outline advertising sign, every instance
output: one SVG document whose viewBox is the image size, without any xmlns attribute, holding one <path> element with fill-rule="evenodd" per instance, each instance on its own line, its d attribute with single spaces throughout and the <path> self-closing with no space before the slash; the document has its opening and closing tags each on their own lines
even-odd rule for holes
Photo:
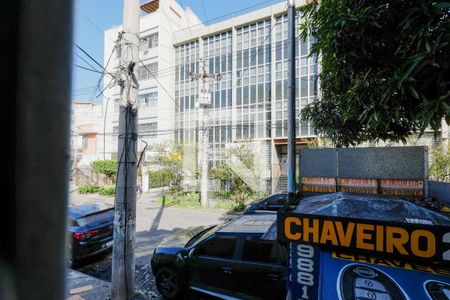
<svg viewBox="0 0 450 300">
<path fill-rule="evenodd" d="M 450 269 L 445 266 L 413 262 L 407 262 L 356 253 L 320 250 L 320 247 L 307 244 L 301 244 L 289 243 L 290 254 L 289 299 L 294 300 L 312 299 L 317 300 L 347 300 L 364 299 L 393 300 L 413 300 L 417 299 L 438 300 L 450 300 Z"/>
<path fill-rule="evenodd" d="M 318 299 L 319 291 L 319 285 L 320 279 L 319 275 L 320 269 L 320 248 L 314 245 L 298 243 L 299 244 L 289 243 L 289 254 L 290 252 L 289 263 L 290 268 L 289 273 L 289 290 L 292 292 L 291 299 Z"/>
<path fill-rule="evenodd" d="M 383 222 L 371 220 L 313 215 L 294 213 L 283 213 L 278 216 L 277 226 L 278 240 L 320 246 L 321 248 L 362 253 L 370 253 L 388 258 L 395 258 L 407 260 L 415 260 L 440 263 L 450 265 L 450 226 L 444 226 L 398 223 L 400 222 Z"/>
</svg>

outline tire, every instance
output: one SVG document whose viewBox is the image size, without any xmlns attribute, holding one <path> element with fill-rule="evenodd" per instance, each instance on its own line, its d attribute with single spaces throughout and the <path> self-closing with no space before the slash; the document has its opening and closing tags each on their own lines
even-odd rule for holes
<svg viewBox="0 0 450 300">
<path fill-rule="evenodd" d="M 179 275 L 172 269 L 168 267 L 163 267 L 157 272 L 155 280 L 156 286 L 160 294 L 166 299 L 181 299 L 182 295 L 184 291 L 184 284 Z"/>
<path fill-rule="evenodd" d="M 73 251 L 71 246 L 67 246 L 66 251 L 66 266 L 70 268 L 76 268 L 78 264 L 78 259 L 77 261 L 73 255 Z"/>
</svg>

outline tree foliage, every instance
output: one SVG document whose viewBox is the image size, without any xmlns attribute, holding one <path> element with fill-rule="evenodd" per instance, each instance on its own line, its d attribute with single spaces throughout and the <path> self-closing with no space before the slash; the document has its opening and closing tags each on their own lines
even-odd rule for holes
<svg viewBox="0 0 450 300">
<path fill-rule="evenodd" d="M 112 182 L 117 172 L 117 161 L 113 160 L 98 160 L 92 162 L 92 167 L 94 172 L 97 173 L 103 174 L 107 177 L 110 182 Z"/>
<path fill-rule="evenodd" d="M 235 195 L 242 195 L 242 198 L 245 198 L 252 190 L 230 165 L 224 163 L 210 169 L 211 177 L 219 181 L 221 186 L 221 189 L 224 190 L 228 188 L 231 193 Z M 241 144 L 226 151 L 224 158 L 226 160 L 230 159 L 231 156 L 233 156 L 240 160 L 244 166 L 250 170 L 254 170 L 254 155 L 251 148 L 244 144 Z M 246 199 L 238 199 L 240 202 Z"/>
<path fill-rule="evenodd" d="M 444 182 L 450 182 L 450 152 L 445 153 L 444 148 L 441 146 L 433 150 L 432 157 L 432 161 L 429 170 L 429 175 L 432 180 Z"/>
<path fill-rule="evenodd" d="M 169 185 L 173 176 L 171 171 L 168 169 L 162 169 L 158 170 L 150 171 L 148 172 L 149 178 L 149 184 L 151 188 L 155 188 L 164 187 Z"/>
<path fill-rule="evenodd" d="M 302 112 L 302 119 L 311 121 L 316 130 L 328 137 L 338 146 L 355 145 L 365 141 L 391 140 L 405 142 L 408 135 L 414 132 L 422 133 L 429 125 L 436 133 L 439 129 L 443 117 L 450 124 L 450 2 L 423 0 L 376 0 L 372 1 L 350 0 L 314 0 L 300 9 L 304 19 L 300 29 L 302 40 L 314 35 L 315 42 L 311 48 L 310 55 L 319 55 L 322 69 L 320 75 L 321 101 L 316 101 L 308 105 Z"/>
<path fill-rule="evenodd" d="M 168 185 L 171 192 L 176 192 L 180 191 L 182 187 L 183 175 L 183 152 L 181 147 L 174 146 L 169 144 L 159 144 L 153 146 L 153 150 L 156 154 L 153 158 L 150 164 L 160 167 L 163 174 L 164 180 L 169 180 Z"/>
</svg>

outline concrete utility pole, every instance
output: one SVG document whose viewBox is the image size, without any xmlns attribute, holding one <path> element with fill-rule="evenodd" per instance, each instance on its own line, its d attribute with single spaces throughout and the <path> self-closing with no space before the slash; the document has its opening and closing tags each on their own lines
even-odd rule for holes
<svg viewBox="0 0 450 300">
<path fill-rule="evenodd" d="M 201 59 L 200 62 L 202 70 L 200 73 L 190 73 L 191 80 L 195 80 L 200 79 L 199 90 L 199 97 L 197 101 L 197 104 L 199 108 L 199 121 L 201 125 L 199 131 L 200 147 L 199 151 L 201 151 L 201 203 L 202 207 L 209 207 L 208 194 L 208 153 L 209 131 L 208 120 L 209 122 L 209 109 L 211 106 L 211 94 L 209 88 L 209 78 L 215 78 L 218 82 L 221 78 L 221 73 L 217 73 L 213 74 L 207 73 L 205 60 Z"/>
<path fill-rule="evenodd" d="M 293 200 L 294 193 L 296 192 L 296 147 L 295 143 L 296 131 L 296 122 L 295 113 L 296 107 L 295 102 L 296 88 L 295 79 L 296 81 L 295 60 L 296 39 L 295 32 L 296 25 L 295 22 L 295 0 L 288 0 L 288 81 L 287 85 L 288 99 L 288 115 L 287 119 L 288 131 L 288 156 L 287 160 L 288 174 L 288 200 Z"/>
<path fill-rule="evenodd" d="M 135 257 L 134 253 L 135 243 L 135 225 L 137 181 L 137 137 L 138 87 L 137 73 L 139 58 L 139 33 L 140 11 L 139 0 L 124 0 L 123 31 L 119 37 L 119 42 L 121 46 L 121 60 L 118 83 L 121 88 L 118 145 L 118 167 L 116 188 L 114 230 L 111 295 L 113 300 L 132 299 L 135 295 Z"/>
</svg>

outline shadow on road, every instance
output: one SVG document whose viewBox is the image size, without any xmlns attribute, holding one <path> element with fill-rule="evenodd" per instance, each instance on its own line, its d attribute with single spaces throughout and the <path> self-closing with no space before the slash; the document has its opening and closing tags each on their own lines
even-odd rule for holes
<svg viewBox="0 0 450 300">
<path fill-rule="evenodd" d="M 210 217 L 204 218 L 210 214 L 205 210 L 186 209 L 179 207 L 173 207 L 173 205 L 165 205 L 164 201 L 159 205 L 152 205 L 156 199 L 154 198 L 146 202 L 140 202 L 140 208 L 141 216 L 138 221 L 148 225 L 144 227 L 149 229 L 140 231 L 135 234 L 135 255 L 136 263 L 135 278 L 136 288 L 142 291 L 152 299 L 161 299 L 156 288 L 150 262 L 154 250 L 164 238 L 190 226 L 197 226 L 204 221 L 206 223 L 202 225 L 213 225 L 208 223 L 215 219 Z M 85 261 L 77 270 L 94 277 L 111 282 L 111 266 L 112 254 L 104 256 L 95 256 Z M 217 224 L 226 222 L 238 216 L 239 214 L 225 212 L 216 217 Z M 211 299 L 204 296 L 190 294 L 187 299 Z M 211 211 L 211 214 L 217 214 L 217 211 Z M 149 213 L 142 213 L 145 211 Z"/>
</svg>

